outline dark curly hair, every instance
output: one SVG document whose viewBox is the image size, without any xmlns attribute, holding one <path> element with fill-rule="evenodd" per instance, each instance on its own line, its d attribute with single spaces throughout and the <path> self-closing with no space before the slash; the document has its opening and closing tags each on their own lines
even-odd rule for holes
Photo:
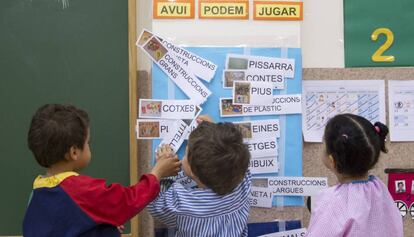
<svg viewBox="0 0 414 237">
<path fill-rule="evenodd" d="M 70 150 L 70 147 L 74 146 L 80 149 L 83 149 L 86 140 L 89 127 L 89 118 L 86 112 L 71 105 L 51 104 L 46 104 L 38 109 L 32 118 L 28 134 L 28 146 L 34 155 L 38 163 L 42 166 L 47 168 L 56 163 L 64 159 L 65 154 Z"/>
<path fill-rule="evenodd" d="M 243 179 L 247 171 L 250 159 L 250 153 L 247 146 L 243 142 L 242 134 L 233 123 L 218 123 L 202 122 L 190 135 L 188 143 L 188 147 L 187 158 L 192 171 L 204 185 L 210 188 L 215 192 L 220 195 L 231 193 Z"/>
</svg>

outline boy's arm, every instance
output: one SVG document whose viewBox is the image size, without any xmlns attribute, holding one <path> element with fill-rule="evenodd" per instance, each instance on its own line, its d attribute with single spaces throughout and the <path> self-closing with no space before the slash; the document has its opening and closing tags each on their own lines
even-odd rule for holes
<svg viewBox="0 0 414 237">
<path fill-rule="evenodd" d="M 164 192 L 160 193 L 158 197 L 152 202 L 147 206 L 147 209 L 152 216 L 160 221 L 170 227 L 174 227 L 176 224 L 177 215 L 179 204 L 179 196 L 176 190 L 179 184 L 174 183 L 169 189 Z"/>
<path fill-rule="evenodd" d="M 78 205 L 83 211 L 97 223 L 106 223 L 118 226 L 123 224 L 137 214 L 156 197 L 160 189 L 159 181 L 153 174 L 147 174 L 142 176 L 138 183 L 130 187 L 126 187 L 116 183 L 111 184 L 107 186 L 105 180 L 101 179 L 95 179 L 84 175 L 70 177 L 64 180 L 61 184 L 61 186 L 65 191 Z"/>
</svg>

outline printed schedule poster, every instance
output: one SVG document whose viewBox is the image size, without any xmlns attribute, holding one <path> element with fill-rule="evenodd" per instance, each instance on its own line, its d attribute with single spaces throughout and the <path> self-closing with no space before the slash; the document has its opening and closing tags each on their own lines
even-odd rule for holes
<svg viewBox="0 0 414 237">
<path fill-rule="evenodd" d="M 283 89 L 273 89 L 273 95 L 275 98 L 282 97 L 288 97 L 297 98 L 302 91 L 302 73 L 301 50 L 298 48 L 255 48 L 233 47 L 186 47 L 187 50 L 217 65 L 217 69 L 213 78 L 209 81 L 199 80 L 212 92 L 205 102 L 199 105 L 202 109 L 202 114 L 208 114 L 216 122 L 239 122 L 248 123 L 251 121 L 256 121 L 271 120 L 276 121 L 279 131 L 275 132 L 266 131 L 269 127 L 273 129 L 274 126 L 260 126 L 261 131 L 255 131 L 266 135 L 270 141 L 276 141 L 277 145 L 277 152 L 273 151 L 272 157 L 261 157 L 256 159 L 265 159 L 272 158 L 278 161 L 273 164 L 278 164 L 271 173 L 261 174 L 254 174 L 254 177 L 285 176 L 302 176 L 302 132 L 301 115 L 300 110 L 290 114 L 266 114 L 251 116 L 251 115 L 222 117 L 220 115 L 220 99 L 225 98 L 232 98 L 234 90 L 223 87 L 223 71 L 227 70 L 226 65 L 226 59 L 228 55 L 254 56 L 272 58 L 280 58 L 280 60 L 293 59 L 295 64 L 293 78 L 288 77 L 284 81 Z M 160 69 L 158 65 L 154 63 L 152 67 L 152 100 L 184 100 L 189 99 L 185 93 Z M 275 196 L 272 201 L 273 206 L 283 203 L 284 206 L 303 206 L 303 197 L 282 197 L 283 202 Z M 186 140 L 177 152 L 180 159 L 184 158 L 183 157 L 187 141 Z M 159 140 L 153 140 L 152 151 L 155 151 L 161 141 Z M 280 71 L 275 71 L 275 74 L 280 74 Z M 152 161 L 155 162 L 155 156 Z M 252 122 L 253 125 L 257 123 Z"/>
<path fill-rule="evenodd" d="M 412 19 L 414 19 L 414 1 L 365 0 L 347 0 L 342 2 L 344 3 L 344 26 L 345 60 L 345 67 L 376 67 L 399 66 L 414 66 L 414 45 L 412 41 L 414 37 L 414 27 L 411 26 Z"/>
</svg>

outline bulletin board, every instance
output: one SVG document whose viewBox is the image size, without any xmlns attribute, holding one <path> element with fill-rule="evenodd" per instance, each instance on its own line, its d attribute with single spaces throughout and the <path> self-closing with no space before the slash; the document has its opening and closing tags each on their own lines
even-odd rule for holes
<svg viewBox="0 0 414 237">
<path fill-rule="evenodd" d="M 210 83 L 204 83 L 213 93 L 202 106 L 203 110 L 202 114 L 207 114 L 212 117 L 215 122 L 230 122 L 256 120 L 271 119 L 279 119 L 281 127 L 281 134 L 278 140 L 279 147 L 278 149 L 280 170 L 278 174 L 274 173 L 267 175 L 256 175 L 259 176 L 273 176 L 277 175 L 284 176 L 302 176 L 302 163 L 301 159 L 302 155 L 301 122 L 301 114 L 296 114 L 282 115 L 278 116 L 274 115 L 266 116 L 220 117 L 219 104 L 219 98 L 232 97 L 232 89 L 223 89 L 222 76 L 227 54 L 236 54 L 260 56 L 272 57 L 291 58 L 295 58 L 295 78 L 291 79 L 285 78 L 285 90 L 274 90 L 274 95 L 281 94 L 301 94 L 301 53 L 300 49 L 294 48 L 256 48 L 234 47 L 190 47 L 188 50 L 217 64 L 218 68 L 214 77 Z M 160 69 L 154 64 L 152 68 L 152 77 L 153 99 L 189 99 Z M 283 200 L 273 199 L 273 205 L 298 206 L 303 205 L 302 197 L 287 197 Z M 178 152 L 178 156 L 182 158 L 184 153 L 186 144 L 183 144 Z M 156 149 L 160 141 L 153 141 L 153 151 Z"/>
</svg>

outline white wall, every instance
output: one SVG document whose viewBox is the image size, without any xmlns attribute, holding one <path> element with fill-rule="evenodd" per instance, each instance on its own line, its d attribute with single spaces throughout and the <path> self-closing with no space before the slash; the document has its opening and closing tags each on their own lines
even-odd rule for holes
<svg viewBox="0 0 414 237">
<path fill-rule="evenodd" d="M 303 55 L 303 68 L 325 68 L 344 67 L 343 15 L 343 9 L 342 0 L 312 0 L 304 1 L 304 21 L 298 22 L 235 20 L 152 20 L 152 1 L 148 0 L 137 0 L 138 4 L 138 33 L 144 27 L 151 30 L 155 33 L 168 38 L 178 44 L 190 46 L 237 46 L 241 45 L 245 46 L 256 47 L 264 46 L 271 47 L 302 47 Z M 138 68 L 142 70 L 148 68 L 147 60 L 138 50 Z M 198 11 L 196 3 L 196 14 Z M 252 6 L 250 12 L 252 15 Z"/>
</svg>

